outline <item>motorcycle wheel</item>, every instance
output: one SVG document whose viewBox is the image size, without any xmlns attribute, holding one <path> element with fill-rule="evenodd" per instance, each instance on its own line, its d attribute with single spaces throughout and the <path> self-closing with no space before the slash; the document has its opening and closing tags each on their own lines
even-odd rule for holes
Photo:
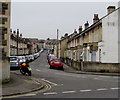
<svg viewBox="0 0 120 100">
<path fill-rule="evenodd" d="M 24 75 L 27 73 L 23 72 L 20 68 L 20 72 Z"/>
<path fill-rule="evenodd" d="M 28 75 L 31 76 L 32 75 L 31 71 L 28 71 Z"/>
</svg>

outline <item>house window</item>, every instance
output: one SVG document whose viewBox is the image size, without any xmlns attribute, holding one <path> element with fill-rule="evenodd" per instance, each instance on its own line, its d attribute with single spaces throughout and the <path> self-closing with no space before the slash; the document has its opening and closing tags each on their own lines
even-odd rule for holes
<svg viewBox="0 0 120 100">
<path fill-rule="evenodd" d="M 94 40 L 94 42 L 98 42 L 98 31 L 96 27 L 95 29 Z"/>
<path fill-rule="evenodd" d="M 9 9 L 8 8 L 8 4 L 4 3 L 0 3 L 0 14 L 6 15 L 5 14 L 5 10 Z"/>
<path fill-rule="evenodd" d="M 7 28 L 3 27 L 0 27 L 0 34 L 7 34 Z"/>
<path fill-rule="evenodd" d="M 89 42 L 92 42 L 92 32 L 90 30 L 89 37 Z"/>
<path fill-rule="evenodd" d="M 7 18 L 6 17 L 2 17 L 1 19 L 0 17 L 0 24 L 5 24 L 6 21 L 7 23 Z"/>
<path fill-rule="evenodd" d="M 75 52 L 73 52 L 73 59 L 75 59 Z"/>
</svg>

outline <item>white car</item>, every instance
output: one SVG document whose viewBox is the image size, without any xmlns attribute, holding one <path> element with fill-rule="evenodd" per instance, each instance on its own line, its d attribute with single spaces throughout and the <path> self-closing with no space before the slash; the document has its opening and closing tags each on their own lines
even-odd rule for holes
<svg viewBox="0 0 120 100">
<path fill-rule="evenodd" d="M 30 61 L 33 61 L 34 59 L 34 55 L 29 55 Z"/>
<path fill-rule="evenodd" d="M 19 62 L 19 63 L 26 62 L 26 60 L 25 56 L 18 56 Z"/>
</svg>

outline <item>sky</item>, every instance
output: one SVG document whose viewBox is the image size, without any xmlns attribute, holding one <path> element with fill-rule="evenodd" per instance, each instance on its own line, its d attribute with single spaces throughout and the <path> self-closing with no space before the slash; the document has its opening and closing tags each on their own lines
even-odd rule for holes
<svg viewBox="0 0 120 100">
<path fill-rule="evenodd" d="M 11 29 L 14 30 L 15 30 L 19 29 L 21 31 L 19 32 L 23 34 L 23 37 L 29 38 L 48 39 L 46 38 L 55 39 L 56 37 L 57 29 L 59 29 L 59 38 L 65 34 L 66 33 L 71 34 L 75 31 L 73 30 L 76 29 L 78 30 L 79 26 L 83 25 L 82 26 L 84 30 L 84 24 L 88 21 L 90 25 L 93 23 L 93 16 L 94 14 L 98 14 L 99 16 L 99 18 L 101 18 L 107 14 L 107 7 L 110 6 L 116 6 L 117 9 L 118 7 L 118 3 L 116 2 L 12 2 L 11 5 Z"/>
</svg>

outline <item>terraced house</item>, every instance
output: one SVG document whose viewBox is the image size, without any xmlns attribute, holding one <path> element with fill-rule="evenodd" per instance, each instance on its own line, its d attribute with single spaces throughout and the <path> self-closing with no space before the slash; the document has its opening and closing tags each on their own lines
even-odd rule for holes
<svg viewBox="0 0 120 100">
<path fill-rule="evenodd" d="M 29 45 L 25 38 L 22 37 L 22 34 L 19 34 L 19 32 L 13 31 L 13 33 L 11 29 L 11 31 L 10 34 L 11 32 L 10 37 L 10 55 L 12 56 L 21 55 L 25 55 L 29 54 L 29 51 L 32 47 L 32 45 Z"/>
<path fill-rule="evenodd" d="M 18 28 L 17 31 L 12 31 L 11 29 L 10 36 L 10 55 L 13 56 L 18 56 L 16 55 L 21 56 L 26 55 L 33 54 L 38 52 L 38 46 L 37 41 L 33 40 L 35 39 L 29 38 L 23 38 L 21 33 L 20 35 Z"/>
<path fill-rule="evenodd" d="M 10 68 L 9 64 L 8 57 L 10 54 L 10 43 L 9 45 L 10 37 L 10 8 L 11 4 L 10 1 L 7 2 L 0 0 L 0 80 L 3 79 L 3 80 L 5 79 L 9 79 L 10 77 Z"/>
<path fill-rule="evenodd" d="M 118 32 L 119 27 L 118 23 L 119 19 L 120 8 L 116 9 L 115 10 L 115 6 L 109 6 L 107 9 L 108 12 L 107 15 L 106 15 L 100 19 L 99 20 L 98 14 L 94 14 L 93 20 L 93 24 L 91 25 L 89 25 L 88 20 L 84 25 L 84 29 L 83 31 L 82 26 L 79 27 L 78 32 L 77 34 L 76 30 L 72 35 L 65 37 L 62 40 L 61 38 L 61 42 L 63 42 L 63 40 L 67 38 L 69 40 L 65 43 L 67 44 L 67 48 L 64 48 L 63 46 L 64 50 L 61 54 L 64 53 L 64 59 L 67 64 L 75 68 L 80 70 L 91 71 L 103 71 L 116 72 L 120 71 L 120 66 L 119 53 L 118 49 L 120 46 L 118 39 L 119 30 Z M 60 46 L 62 47 L 62 45 Z"/>
</svg>

